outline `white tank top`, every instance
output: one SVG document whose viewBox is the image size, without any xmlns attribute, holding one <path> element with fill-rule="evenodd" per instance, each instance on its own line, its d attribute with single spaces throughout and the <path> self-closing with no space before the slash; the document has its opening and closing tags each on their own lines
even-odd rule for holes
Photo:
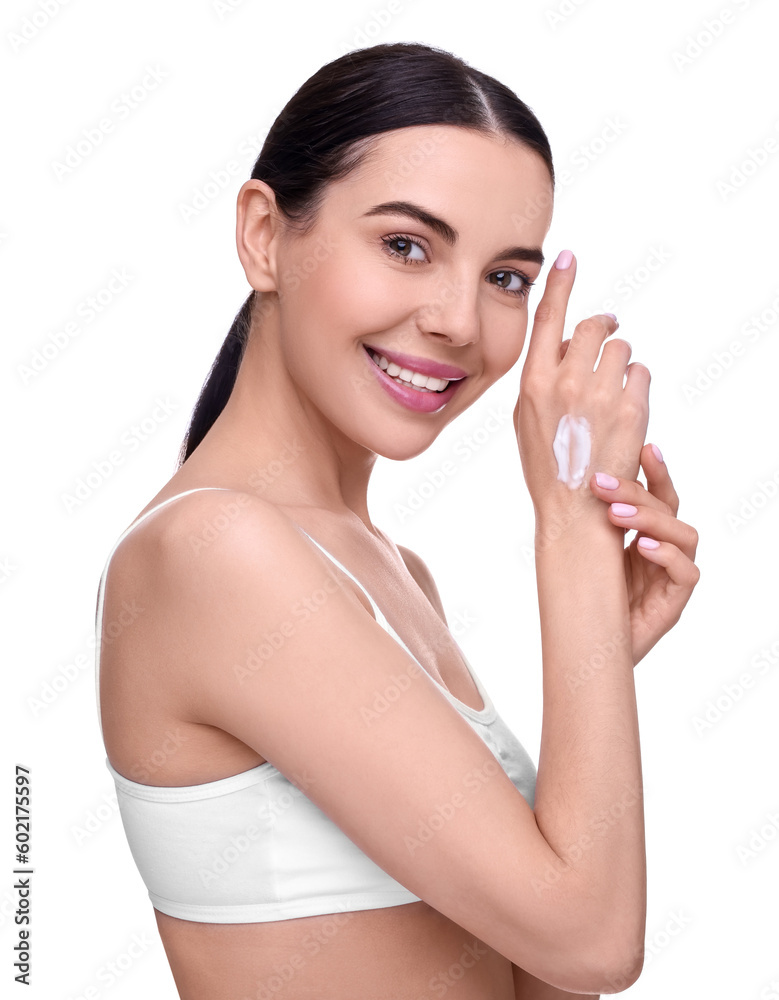
<svg viewBox="0 0 779 1000">
<path fill-rule="evenodd" d="M 231 776 L 194 785 L 161 787 L 138 783 L 117 772 L 106 757 L 106 765 L 115 782 L 119 809 L 128 844 L 153 906 L 164 913 L 187 920 L 212 923 L 239 923 L 273 921 L 345 911 L 382 908 L 421 900 L 372 861 L 294 784 L 269 762 Z M 484 705 L 480 711 L 465 705 L 439 684 L 442 691 L 488 747 L 532 809 L 537 771 L 531 758 L 500 716 L 465 655 L 460 651 Z M 113 552 L 132 529 L 154 511 L 180 497 L 211 487 L 201 487 L 173 496 L 147 511 L 120 535 L 108 556 L 99 584 L 96 618 L 96 652 L 95 675 L 98 716 L 100 721 L 99 672 L 105 580 Z M 416 660 L 368 594 L 377 622 Z M 365 591 L 363 585 L 330 553 L 304 532 L 340 570 Z"/>
</svg>

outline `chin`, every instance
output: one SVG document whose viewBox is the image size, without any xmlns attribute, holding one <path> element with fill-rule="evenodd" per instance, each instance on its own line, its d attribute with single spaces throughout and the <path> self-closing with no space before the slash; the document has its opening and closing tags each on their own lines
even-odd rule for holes
<svg viewBox="0 0 779 1000">
<path fill-rule="evenodd" d="M 401 448 L 390 448 L 386 450 L 375 450 L 376 454 L 388 459 L 399 462 L 410 460 L 424 453 L 430 446 L 434 442 L 430 441 L 419 447 L 414 450 L 410 448 L 403 449 Z"/>
<path fill-rule="evenodd" d="M 437 426 L 434 433 L 430 430 L 425 433 L 417 431 L 416 433 L 410 432 L 404 435 L 396 426 L 395 433 L 387 433 L 387 427 L 383 428 L 381 432 L 368 439 L 362 438 L 358 441 L 375 454 L 393 461 L 400 462 L 411 460 L 422 454 L 433 445 L 446 425 Z"/>
</svg>

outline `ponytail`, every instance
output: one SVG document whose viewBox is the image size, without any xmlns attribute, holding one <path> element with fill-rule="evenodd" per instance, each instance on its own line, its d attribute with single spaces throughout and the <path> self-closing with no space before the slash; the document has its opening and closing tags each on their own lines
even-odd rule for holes
<svg viewBox="0 0 779 1000">
<path fill-rule="evenodd" d="M 225 406 L 234 386 L 250 330 L 255 291 L 251 291 L 237 314 L 224 342 L 206 378 L 192 414 L 188 430 L 181 447 L 178 462 L 179 467 L 187 460 L 206 435 L 208 431 Z"/>
</svg>

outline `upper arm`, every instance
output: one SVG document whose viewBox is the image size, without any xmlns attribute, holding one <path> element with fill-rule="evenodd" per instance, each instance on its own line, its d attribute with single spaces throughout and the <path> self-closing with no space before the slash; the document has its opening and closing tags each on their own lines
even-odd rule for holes
<svg viewBox="0 0 779 1000">
<path fill-rule="evenodd" d="M 543 879 L 557 857 L 538 829 L 533 812 L 485 744 L 431 678 L 369 613 L 352 590 L 339 586 L 334 568 L 279 509 L 254 497 L 237 518 L 209 544 L 194 550 L 185 512 L 159 522 L 155 538 L 149 533 L 145 586 L 149 591 L 149 625 L 166 628 L 166 681 L 183 692 L 194 718 L 236 736 L 291 779 L 306 776 L 305 792 L 368 857 L 422 900 L 516 963 L 538 975 L 575 987 L 600 982 L 602 966 L 594 958 L 605 943 L 595 904 L 572 870 L 548 884 Z M 190 524 L 203 523 L 201 509 Z"/>
</svg>

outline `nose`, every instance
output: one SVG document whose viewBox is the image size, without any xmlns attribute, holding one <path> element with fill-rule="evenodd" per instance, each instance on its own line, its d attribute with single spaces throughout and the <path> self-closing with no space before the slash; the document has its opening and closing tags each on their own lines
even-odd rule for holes
<svg viewBox="0 0 779 1000">
<path fill-rule="evenodd" d="M 456 346 L 464 346 L 478 341 L 480 334 L 480 325 L 478 285 L 472 280 L 468 280 L 450 275 L 437 281 L 426 289 L 426 298 L 418 311 L 417 324 L 421 332 L 434 334 L 446 339 Z"/>
</svg>

